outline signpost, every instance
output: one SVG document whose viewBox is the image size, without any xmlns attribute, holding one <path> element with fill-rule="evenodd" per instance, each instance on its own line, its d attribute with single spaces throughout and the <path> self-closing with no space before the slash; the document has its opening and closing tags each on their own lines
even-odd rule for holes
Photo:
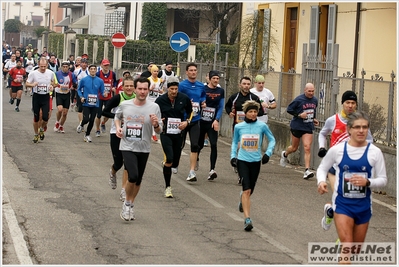
<svg viewBox="0 0 399 267">
<path fill-rule="evenodd" d="M 180 57 L 180 53 L 186 51 L 188 48 L 190 44 L 190 39 L 188 35 L 186 33 L 182 32 L 176 32 L 170 37 L 170 41 L 169 41 L 171 49 L 178 53 L 177 66 L 177 76 L 180 76 L 180 69 L 179 65 Z"/>
<path fill-rule="evenodd" d="M 117 32 L 118 33 L 114 33 L 111 38 L 111 42 L 115 49 L 115 53 L 114 53 L 116 61 L 115 59 L 115 63 L 116 62 L 114 69 L 115 73 L 117 74 L 119 67 L 119 59 L 121 56 L 121 52 L 120 54 L 121 48 L 125 46 L 127 41 L 126 38 L 126 37 L 123 33 Z"/>
</svg>

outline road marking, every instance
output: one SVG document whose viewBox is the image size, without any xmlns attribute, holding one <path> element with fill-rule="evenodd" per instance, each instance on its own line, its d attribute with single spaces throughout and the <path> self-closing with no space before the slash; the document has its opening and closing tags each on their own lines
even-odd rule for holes
<svg viewBox="0 0 399 267">
<path fill-rule="evenodd" d="M 306 263 L 307 261 L 299 255 L 282 244 L 270 237 L 262 231 L 258 229 L 252 231 L 260 237 L 264 239 L 269 243 L 282 251 L 288 255 L 288 256 L 302 264 Z M 224 208 L 224 206 L 219 203 L 200 191 L 192 187 L 188 182 L 181 179 L 172 179 L 181 185 L 199 196 L 217 208 Z M 243 219 L 234 213 L 226 212 L 227 215 L 236 221 L 242 221 Z M 163 169 L 157 164 L 153 161 L 148 161 L 151 165 L 163 173 Z"/>
<path fill-rule="evenodd" d="M 11 206 L 9 198 L 7 191 L 5 187 L 3 187 L 3 212 L 9 228 L 10 233 L 16 254 L 19 261 L 21 265 L 34 265 L 30 257 L 28 248 L 27 248 L 25 240 L 16 218 L 15 213 Z"/>
</svg>

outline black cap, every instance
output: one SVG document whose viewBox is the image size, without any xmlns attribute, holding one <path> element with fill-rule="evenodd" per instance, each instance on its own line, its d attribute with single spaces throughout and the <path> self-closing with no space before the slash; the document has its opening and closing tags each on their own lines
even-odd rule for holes
<svg viewBox="0 0 399 267">
<path fill-rule="evenodd" d="M 349 90 L 343 93 L 345 94 L 342 95 L 342 99 L 341 103 L 343 104 L 344 102 L 348 100 L 352 100 L 356 102 L 357 104 L 357 96 L 355 92 Z"/>
<path fill-rule="evenodd" d="M 166 67 L 168 65 L 173 65 L 172 61 L 169 60 L 165 62 Z"/>
<path fill-rule="evenodd" d="M 212 70 L 210 71 L 208 77 L 209 75 L 209 79 L 210 79 L 214 76 L 216 76 L 220 77 L 220 76 L 219 72 L 215 70 Z"/>
</svg>

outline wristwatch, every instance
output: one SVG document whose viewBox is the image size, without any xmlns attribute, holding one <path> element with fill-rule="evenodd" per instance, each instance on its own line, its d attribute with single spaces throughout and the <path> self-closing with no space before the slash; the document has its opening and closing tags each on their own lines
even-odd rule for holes
<svg viewBox="0 0 399 267">
<path fill-rule="evenodd" d="M 186 121 L 188 125 L 191 123 L 191 120 L 187 119 Z"/>
</svg>

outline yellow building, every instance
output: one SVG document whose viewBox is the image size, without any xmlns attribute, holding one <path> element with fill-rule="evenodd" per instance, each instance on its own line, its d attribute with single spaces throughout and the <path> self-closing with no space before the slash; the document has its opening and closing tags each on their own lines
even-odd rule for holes
<svg viewBox="0 0 399 267">
<path fill-rule="evenodd" d="M 293 2 L 259 3 L 243 2 L 242 19 L 243 23 L 256 17 L 263 29 L 257 35 L 253 41 L 253 50 L 257 53 L 251 57 L 247 57 L 246 61 L 255 61 L 258 68 L 263 65 L 264 70 L 271 67 L 280 72 L 280 66 L 284 66 L 283 71 L 293 69 L 300 74 L 302 70 L 303 44 L 307 42 L 307 53 L 331 56 L 333 44 L 339 44 L 338 63 L 338 76 L 353 74 L 360 78 L 362 69 L 366 70 L 366 77 L 370 79 L 372 75 L 378 74 L 388 81 L 393 70 L 397 75 L 397 2 L 367 2 L 361 3 L 335 2 Z M 248 31 L 241 31 L 241 41 L 248 37 Z M 240 58 L 244 56 L 241 51 Z"/>
</svg>

